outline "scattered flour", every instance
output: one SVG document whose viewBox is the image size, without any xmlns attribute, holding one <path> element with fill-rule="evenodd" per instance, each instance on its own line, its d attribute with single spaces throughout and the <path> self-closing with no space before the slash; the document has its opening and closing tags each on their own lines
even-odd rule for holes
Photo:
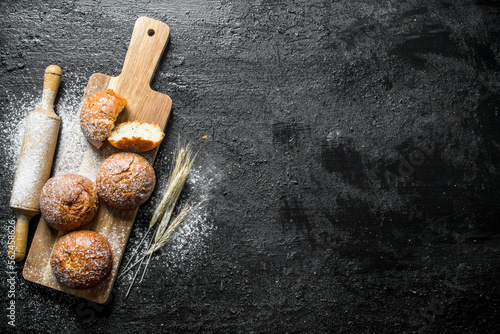
<svg viewBox="0 0 500 334">
<path fill-rule="evenodd" d="M 193 166 L 188 177 L 186 187 L 188 192 L 177 205 L 178 211 L 187 203 L 187 197 L 190 197 L 191 211 L 187 218 L 178 228 L 169 241 L 170 245 L 167 255 L 172 264 L 176 266 L 189 266 L 194 262 L 186 260 L 192 257 L 198 257 L 205 252 L 208 246 L 207 240 L 217 228 L 216 223 L 209 218 L 208 205 L 215 189 L 220 182 L 223 175 L 221 171 L 214 166 L 206 163 L 201 166 Z"/>
<path fill-rule="evenodd" d="M 209 158 L 199 154 L 188 177 L 186 184 L 174 214 L 184 206 L 189 198 L 192 207 L 189 215 L 174 234 L 163 249 L 153 256 L 152 262 L 155 256 L 167 256 L 173 265 L 189 266 L 200 255 L 206 251 L 207 245 L 207 240 L 217 228 L 208 216 L 207 207 L 214 191 L 223 175 L 221 171 L 211 163 Z M 5 112 L 11 115 L 10 120 L 0 123 L 1 143 L 5 153 L 3 160 L 4 177 L 13 183 L 28 114 L 39 107 L 42 101 L 41 82 L 38 94 L 24 93 L 20 98 L 11 100 L 7 106 Z M 66 158 L 62 158 L 65 147 L 68 143 L 75 140 L 72 128 L 79 109 L 87 78 L 76 78 L 63 75 L 63 84 L 60 89 L 58 98 L 54 107 L 55 112 L 61 119 L 58 142 L 56 149 L 53 166 L 60 166 Z M 141 207 L 140 210 L 152 210 L 144 215 L 147 221 L 146 226 L 156 205 L 160 200 L 169 175 L 164 171 L 155 170 L 158 178 L 156 187 L 159 191 L 155 192 L 157 197 L 146 207 Z M 130 244 L 128 248 L 134 250 L 146 231 L 139 228 L 136 222 L 129 241 Z M 172 155 L 159 153 L 157 159 L 165 160 L 170 159 Z M 34 87 L 33 92 L 38 91 Z M 193 261 L 185 261 L 189 258 Z M 162 165 L 167 165 L 163 161 Z"/>
<path fill-rule="evenodd" d="M 151 260 L 151 265 L 156 261 L 168 261 L 169 265 L 186 269 L 196 267 L 200 264 L 200 257 L 209 250 L 210 238 L 217 229 L 215 222 L 211 220 L 211 202 L 214 192 L 220 183 L 224 173 L 211 162 L 210 158 L 202 154 L 198 154 L 176 208 L 174 212 L 174 217 L 188 201 L 191 205 L 191 210 L 187 218 L 174 233 L 163 249 L 154 254 Z M 9 180 L 7 186 L 12 186 L 16 170 L 28 114 L 39 107 L 42 101 L 41 82 L 39 87 L 34 87 L 32 91 L 40 93 L 25 93 L 15 99 L 10 100 L 3 112 L 10 115 L 9 119 L 0 123 L 0 143 L 3 148 L 4 155 L 1 161 L 5 180 Z M 53 111 L 61 118 L 58 142 L 54 158 L 52 176 L 55 171 L 55 166 L 66 166 L 66 160 L 74 160 L 72 156 L 68 158 L 64 148 L 69 144 L 80 143 L 81 139 L 75 137 L 74 125 L 88 78 L 77 77 L 63 74 L 63 83 L 60 88 Z M 168 166 L 168 168 L 156 169 L 157 181 L 155 196 L 147 205 L 141 207 L 137 218 L 141 220 L 136 222 L 129 240 L 128 251 L 122 263 L 123 266 L 144 235 L 152 213 L 160 200 L 169 175 L 170 159 L 173 154 L 159 152 L 156 165 Z M 71 172 L 60 167 L 60 172 Z M 150 266 L 150 270 L 155 266 Z"/>
<path fill-rule="evenodd" d="M 2 158 L 2 166 L 5 179 L 10 179 L 12 183 L 16 169 L 24 132 L 24 130 L 29 112 L 38 108 L 41 102 L 41 92 L 39 97 L 35 97 L 33 94 L 24 93 L 21 99 L 10 100 L 7 106 L 2 112 L 10 115 L 11 116 L 0 123 L 0 141 L 4 155 Z"/>
<path fill-rule="evenodd" d="M 45 181 L 49 178 L 52 154 L 54 154 L 59 126 L 59 120 L 39 112 L 30 112 L 25 126 L 27 139 L 22 147 L 22 152 L 16 175 L 16 181 L 13 186 L 11 200 L 11 205 L 17 207 L 34 209 L 38 209 L 38 203 L 39 195 Z M 27 131 L 28 128 L 32 130 Z"/>
<path fill-rule="evenodd" d="M 167 242 L 165 246 L 154 254 L 151 258 L 148 271 L 154 267 L 155 262 L 159 261 L 163 263 L 167 260 L 168 266 L 179 267 L 185 269 L 194 268 L 200 264 L 199 258 L 209 249 L 210 238 L 217 229 L 216 223 L 210 217 L 209 207 L 212 196 L 223 176 L 223 172 L 199 153 L 197 157 L 187 179 L 173 215 L 172 220 L 189 201 L 191 209 L 185 221 L 180 225 Z M 136 222 L 130 239 L 126 256 L 122 264 L 126 263 L 131 255 L 138 249 L 139 243 L 143 238 L 149 223 L 149 219 L 159 203 L 168 180 L 169 173 L 163 173 L 158 176 L 155 194 L 148 206 L 147 222 L 140 222 L 141 226 Z M 150 231 L 145 241 L 140 248 L 137 255 L 142 254 L 154 232 Z M 125 282 L 132 278 L 135 269 L 127 272 Z M 159 155 L 158 159 L 166 159 L 167 157 Z"/>
<path fill-rule="evenodd" d="M 42 90 L 43 76 L 40 81 L 40 87 L 33 87 L 33 92 L 39 92 L 38 94 L 30 93 L 23 93 L 20 98 L 11 98 L 3 112 L 10 115 L 9 119 L 0 122 L 0 141 L 4 154 L 2 161 L 3 175 L 6 180 L 10 180 L 12 186 L 17 166 L 20 152 L 27 121 L 30 112 L 40 107 L 42 100 Z M 85 87 L 85 81 L 81 78 L 69 78 L 63 75 L 63 80 L 69 83 L 60 88 L 59 97 L 54 107 L 55 113 L 59 116 L 61 121 L 57 146 L 53 166 L 56 166 L 61 151 L 68 139 L 71 126 L 76 115 Z"/>
</svg>

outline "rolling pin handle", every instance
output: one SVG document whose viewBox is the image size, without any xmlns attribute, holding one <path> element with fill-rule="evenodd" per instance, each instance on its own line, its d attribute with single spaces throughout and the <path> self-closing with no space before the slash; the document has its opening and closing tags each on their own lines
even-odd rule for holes
<svg viewBox="0 0 500 334">
<path fill-rule="evenodd" d="M 13 238 L 10 243 L 8 250 L 8 254 L 10 259 L 18 262 L 24 259 L 26 252 L 28 235 L 29 227 L 29 222 L 32 217 L 28 216 L 24 214 L 18 214 L 17 217 L 18 218 Z"/>
<path fill-rule="evenodd" d="M 44 78 L 43 95 L 42 100 L 42 104 L 41 108 L 46 110 L 53 111 L 53 104 L 58 90 L 62 75 L 62 71 L 59 66 L 55 65 L 51 65 L 46 68 Z"/>
</svg>

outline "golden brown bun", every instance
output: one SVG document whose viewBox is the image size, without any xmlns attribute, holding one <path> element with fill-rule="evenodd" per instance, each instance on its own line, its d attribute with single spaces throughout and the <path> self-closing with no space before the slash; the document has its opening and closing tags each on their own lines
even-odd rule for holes
<svg viewBox="0 0 500 334">
<path fill-rule="evenodd" d="M 97 148 L 101 147 L 104 141 L 110 134 L 118 115 L 127 104 L 127 100 L 109 88 L 108 90 L 99 92 L 89 97 L 84 103 L 81 110 L 80 119 L 82 132 L 89 142 Z"/>
<path fill-rule="evenodd" d="M 109 206 L 121 209 L 131 209 L 137 207 L 146 201 L 154 190 L 156 179 L 154 170 L 150 163 L 144 158 L 137 154 L 129 152 L 120 152 L 112 155 L 105 160 L 100 167 L 97 173 L 96 182 L 98 195 Z"/>
<path fill-rule="evenodd" d="M 55 276 L 60 283 L 70 288 L 79 289 L 94 287 L 100 283 L 106 278 L 110 271 L 112 266 L 112 256 L 111 249 L 107 240 L 98 233 L 86 230 L 79 230 L 61 237 L 54 247 L 51 255 L 50 262 L 52 270 Z"/>
<path fill-rule="evenodd" d="M 39 201 L 41 214 L 49 226 L 55 229 L 63 231 L 69 231 L 77 229 L 92 221 L 98 211 L 99 205 L 96 186 L 92 181 L 83 176 L 75 174 L 67 174 L 52 177 L 46 182 L 41 191 Z"/>
<path fill-rule="evenodd" d="M 116 148 L 127 151 L 140 152 L 148 151 L 158 146 L 161 142 L 163 140 L 164 134 L 160 127 L 154 123 L 151 124 L 140 121 L 129 122 L 131 121 L 119 124 L 111 131 L 111 135 L 108 137 L 108 141 Z"/>
</svg>

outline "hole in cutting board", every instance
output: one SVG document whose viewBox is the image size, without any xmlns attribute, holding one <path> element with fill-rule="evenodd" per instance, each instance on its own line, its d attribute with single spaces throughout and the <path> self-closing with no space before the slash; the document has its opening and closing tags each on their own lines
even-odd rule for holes
<svg viewBox="0 0 500 334">
<path fill-rule="evenodd" d="M 155 33 L 154 29 L 149 29 L 147 32 L 147 33 L 149 36 L 153 36 Z"/>
</svg>

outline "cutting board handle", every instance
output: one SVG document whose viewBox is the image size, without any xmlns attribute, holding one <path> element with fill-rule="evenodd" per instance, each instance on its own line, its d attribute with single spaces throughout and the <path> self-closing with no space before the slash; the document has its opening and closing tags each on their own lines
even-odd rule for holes
<svg viewBox="0 0 500 334">
<path fill-rule="evenodd" d="M 146 17 L 140 17 L 135 24 L 130 43 L 119 79 L 135 80 L 138 86 L 147 85 L 148 88 L 153 77 L 169 38 L 169 28 L 165 23 Z"/>
</svg>

